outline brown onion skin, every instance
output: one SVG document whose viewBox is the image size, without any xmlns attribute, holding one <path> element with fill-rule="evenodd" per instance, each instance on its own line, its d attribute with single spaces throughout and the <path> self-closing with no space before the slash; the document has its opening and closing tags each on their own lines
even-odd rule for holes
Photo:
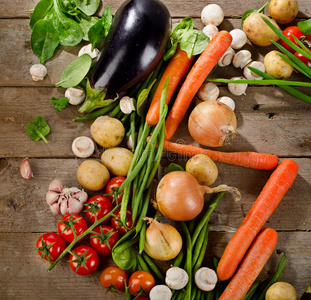
<svg viewBox="0 0 311 300">
<path fill-rule="evenodd" d="M 204 196 L 205 192 L 203 186 L 200 186 L 196 178 L 189 173 L 182 171 L 175 171 L 167 174 L 162 178 L 158 185 L 156 197 L 159 211 L 167 218 L 177 221 L 188 221 L 194 219 L 202 211 L 204 204 Z"/>
<path fill-rule="evenodd" d="M 221 102 L 215 101 L 204 101 L 195 107 L 191 113 L 189 119 L 188 123 L 188 127 L 190 134 L 194 140 L 203 145 L 211 147 L 218 147 L 223 146 L 227 144 L 233 139 L 237 125 L 236 117 L 232 109 L 225 104 Z M 227 134 L 221 129 L 231 128 Z"/>
</svg>

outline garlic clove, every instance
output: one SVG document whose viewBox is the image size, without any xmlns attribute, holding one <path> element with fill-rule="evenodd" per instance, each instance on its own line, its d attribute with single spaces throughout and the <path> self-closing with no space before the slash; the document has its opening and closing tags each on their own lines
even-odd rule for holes
<svg viewBox="0 0 311 300">
<path fill-rule="evenodd" d="M 68 192 L 71 194 L 74 194 L 80 192 L 80 189 L 76 187 L 70 187 L 72 188 L 68 188 Z"/>
<path fill-rule="evenodd" d="M 233 99 L 229 97 L 225 96 L 218 98 L 217 101 L 220 102 L 224 103 L 226 105 L 232 109 L 233 112 L 235 109 L 235 103 Z"/>
<path fill-rule="evenodd" d="M 60 205 L 60 211 L 62 215 L 65 215 L 69 213 L 68 210 L 68 199 L 63 198 L 62 201 L 61 200 L 59 207 Z"/>
<path fill-rule="evenodd" d="M 70 197 L 68 201 L 68 213 L 74 213 L 78 214 L 82 211 L 84 206 L 83 203 L 82 203 L 78 200 L 76 198 Z"/>
<path fill-rule="evenodd" d="M 232 61 L 233 65 L 235 68 L 239 68 L 243 69 L 247 64 L 251 62 L 251 57 L 252 55 L 250 51 L 246 50 L 241 50 L 235 54 Z"/>
<path fill-rule="evenodd" d="M 232 37 L 232 41 L 231 46 L 233 49 L 240 49 L 246 44 L 247 40 L 247 36 L 243 30 L 239 29 L 234 29 L 229 32 Z"/>
<path fill-rule="evenodd" d="M 218 97 L 220 92 L 218 87 L 215 83 L 209 82 L 207 83 L 203 83 L 199 90 L 198 91 L 197 95 L 200 100 L 207 101 L 216 101 Z"/>
<path fill-rule="evenodd" d="M 46 194 L 46 200 L 49 205 L 51 205 L 57 202 L 58 202 L 59 196 L 59 194 L 53 191 L 48 191 Z"/>
<path fill-rule="evenodd" d="M 70 104 L 73 105 L 77 105 L 81 104 L 84 100 L 86 95 L 84 89 L 81 87 L 77 86 L 75 87 L 71 87 L 66 89 L 65 93 L 65 97 L 67 97 Z"/>
<path fill-rule="evenodd" d="M 246 94 L 246 90 L 248 86 L 248 84 L 244 83 L 229 83 L 228 86 L 229 91 L 234 95 L 239 96 L 244 95 Z M 230 79 L 232 80 L 235 80 L 246 79 L 242 76 L 238 77 L 234 77 Z"/>
<path fill-rule="evenodd" d="M 134 98 L 131 98 L 127 96 L 123 97 L 122 97 L 120 101 L 120 107 L 121 111 L 125 114 L 129 114 L 133 111 L 135 111 L 135 107 Z"/>
<path fill-rule="evenodd" d="M 206 267 L 202 267 L 196 272 L 195 277 L 195 282 L 199 289 L 200 289 L 204 291 L 210 291 L 214 289 L 217 283 L 217 275 L 215 271 Z"/>
<path fill-rule="evenodd" d="M 29 179 L 34 176 L 33 175 L 29 161 L 28 157 L 27 159 L 26 157 L 21 163 L 20 167 L 20 171 L 21 175 L 24 179 Z"/>
<path fill-rule="evenodd" d="M 187 285 L 189 279 L 188 275 L 186 271 L 178 267 L 173 267 L 169 269 L 168 269 L 166 273 L 166 276 L 165 281 L 168 287 L 175 290 L 179 290 L 183 288 Z"/>
<path fill-rule="evenodd" d="M 172 297 L 172 293 L 170 289 L 170 288 L 165 285 L 155 285 L 150 291 L 149 296 L 150 300 L 170 300 Z"/>
<path fill-rule="evenodd" d="M 55 179 L 50 183 L 49 188 L 50 189 L 48 190 L 53 191 L 57 193 L 61 193 L 64 188 L 62 183 L 59 179 Z"/>
<path fill-rule="evenodd" d="M 44 65 L 40 64 L 34 64 L 30 69 L 30 74 L 32 75 L 32 79 L 35 81 L 42 81 L 47 74 L 47 69 Z"/>
<path fill-rule="evenodd" d="M 60 208 L 58 203 L 53 203 L 55 204 L 50 205 L 50 209 L 54 215 L 56 215 L 60 214 Z"/>
<path fill-rule="evenodd" d="M 85 158 L 89 157 L 93 154 L 95 149 L 95 145 L 92 139 L 89 138 L 84 136 L 82 136 L 75 139 L 72 144 L 72 150 L 74 154 L 78 157 Z"/>
<path fill-rule="evenodd" d="M 87 202 L 88 198 L 88 194 L 85 192 L 80 190 L 80 191 L 75 194 L 74 197 L 78 200 L 83 204 Z"/>
<path fill-rule="evenodd" d="M 235 54 L 235 52 L 230 46 L 225 53 L 223 55 L 218 62 L 218 66 L 222 67 L 230 65 L 232 61 Z"/>
</svg>

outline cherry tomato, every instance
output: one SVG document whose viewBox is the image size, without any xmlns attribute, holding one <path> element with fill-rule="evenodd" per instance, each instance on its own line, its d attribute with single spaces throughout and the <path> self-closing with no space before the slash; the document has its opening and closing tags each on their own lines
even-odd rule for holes
<svg viewBox="0 0 311 300">
<path fill-rule="evenodd" d="M 299 39 L 305 34 L 303 33 L 299 30 L 298 26 L 291 26 L 287 28 L 282 32 L 282 33 L 290 40 L 295 44 L 297 45 L 297 43 L 294 39 L 292 35 L 293 35 Z M 282 40 L 281 41 L 281 45 L 289 51 L 294 53 L 296 51 L 293 49 L 289 46 Z"/>
<path fill-rule="evenodd" d="M 128 282 L 129 290 L 129 291 L 132 295 L 137 296 L 141 290 L 142 289 L 146 291 L 145 293 L 149 294 L 149 292 L 155 285 L 155 280 L 153 276 L 149 273 L 145 271 L 135 271 L 130 277 Z"/>
<path fill-rule="evenodd" d="M 97 268 L 99 263 L 99 259 L 98 255 L 95 250 L 88 246 L 82 245 L 81 245 L 72 250 L 76 255 L 71 254 L 69 258 L 70 264 L 71 269 L 77 274 L 83 276 L 91 274 L 96 271 Z"/>
<path fill-rule="evenodd" d="M 104 287 L 113 292 L 120 291 L 122 292 L 125 291 L 125 281 L 127 284 L 128 278 L 128 277 L 125 271 L 116 266 L 111 266 L 109 267 L 105 268 L 100 277 L 100 281 L 103 287 Z"/>
<path fill-rule="evenodd" d="M 120 209 L 118 209 L 114 212 L 115 218 L 114 215 L 111 219 L 111 223 L 112 227 L 116 229 L 120 235 L 125 235 L 126 233 L 127 232 L 132 229 L 135 224 L 133 224 L 132 217 L 132 213 L 131 209 L 127 208 L 126 215 L 126 224 L 125 222 L 126 227 L 123 226 L 120 219 Z"/>
<path fill-rule="evenodd" d="M 113 228 L 109 226 L 105 225 L 101 225 L 95 228 L 94 228 L 93 232 L 96 232 L 97 234 L 92 233 L 90 236 L 90 241 L 91 247 L 95 249 L 97 253 L 104 255 L 109 255 L 112 253 L 112 249 L 117 242 L 120 238 L 118 232 Z"/>
<path fill-rule="evenodd" d="M 58 232 L 62 238 L 66 241 L 70 243 L 74 240 L 74 234 L 71 225 L 74 226 L 75 231 L 77 236 L 78 236 L 87 230 L 88 227 L 86 222 L 80 215 L 76 214 L 68 214 L 64 216 L 58 221 Z M 81 240 L 84 238 L 80 239 Z"/>
<path fill-rule="evenodd" d="M 95 221 L 95 214 L 98 220 L 102 218 L 110 212 L 113 208 L 113 206 L 110 200 L 106 197 L 102 195 L 97 195 L 92 197 L 87 201 L 86 210 L 85 209 L 86 216 L 90 221 L 94 223 Z M 107 223 L 105 222 L 109 221 L 110 217 L 103 222 L 101 223 Z"/>
<path fill-rule="evenodd" d="M 127 178 L 122 176 L 118 176 L 113 178 L 109 181 L 108 182 L 106 186 L 106 193 L 108 194 L 114 192 L 114 188 L 115 189 L 119 188 L 126 179 Z M 117 196 L 115 195 L 111 195 L 107 196 L 112 202 L 116 202 L 114 201 L 117 200 L 118 205 L 119 204 L 122 202 L 123 194 L 117 194 Z M 123 190 L 120 192 L 122 193 L 125 191 Z M 114 199 L 115 196 L 117 199 Z"/>
<path fill-rule="evenodd" d="M 45 260 L 50 262 L 54 262 L 66 248 L 66 244 L 65 242 L 58 234 L 54 233 L 46 233 L 42 235 L 41 235 L 37 241 L 36 245 L 36 249 L 39 255 Z"/>
<path fill-rule="evenodd" d="M 294 55 L 298 58 L 305 64 L 310 68 L 311 68 L 311 60 L 309 60 L 309 59 L 298 52 L 295 52 Z M 311 49 L 309 48 L 308 49 L 311 53 Z"/>
</svg>

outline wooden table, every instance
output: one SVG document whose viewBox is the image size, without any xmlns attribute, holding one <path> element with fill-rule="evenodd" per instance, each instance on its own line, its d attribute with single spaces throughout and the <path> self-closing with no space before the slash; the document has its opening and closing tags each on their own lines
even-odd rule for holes
<svg viewBox="0 0 311 300">
<path fill-rule="evenodd" d="M 70 107 L 60 112 L 55 111 L 50 102 L 51 96 L 62 97 L 64 89 L 54 87 L 64 67 L 77 56 L 80 47 L 59 47 L 54 58 L 47 62 L 48 75 L 43 82 L 33 82 L 28 69 L 39 60 L 32 52 L 30 47 L 29 10 L 36 5 L 37 0 L 1 0 L 0 5 L 0 98 L 0 299 L 75 299 L 79 298 L 114 299 L 110 294 L 106 295 L 99 281 L 100 272 L 111 263 L 111 259 L 101 258 L 100 265 L 96 273 L 86 277 L 75 276 L 64 259 L 52 272 L 46 272 L 47 264 L 43 263 L 33 249 L 39 236 L 46 232 L 56 232 L 58 217 L 52 215 L 45 201 L 45 195 L 50 181 L 58 177 L 68 186 L 77 186 L 76 171 L 82 159 L 76 158 L 71 151 L 71 143 L 75 137 L 83 135 L 90 136 L 90 123 L 73 123 L 72 119 L 78 115 L 76 107 Z M 310 132 L 311 106 L 290 96 L 278 88 L 253 86 L 248 88 L 246 95 L 239 97 L 232 96 L 236 102 L 236 113 L 238 121 L 238 135 L 232 144 L 220 150 L 225 151 L 256 151 L 278 155 L 280 159 L 291 158 L 297 162 L 300 168 L 298 177 L 266 225 L 277 230 L 279 234 L 277 248 L 287 250 L 288 261 L 281 279 L 294 285 L 300 296 L 311 280 L 311 270 L 309 262 L 311 255 L 311 233 L 308 232 L 311 227 L 311 137 Z M 205 264 L 210 266 L 210 257 L 214 255 L 220 257 L 228 241 L 254 202 L 272 172 L 260 171 L 218 163 L 219 173 L 218 183 L 225 183 L 239 188 L 242 194 L 242 202 L 234 203 L 229 195 L 224 198 L 213 215 L 211 221 L 210 245 L 206 254 Z M 213 0 L 163 0 L 169 9 L 175 23 L 185 16 L 193 17 L 197 28 L 203 28 L 200 18 L 201 9 Z M 240 17 L 245 10 L 258 7 L 262 4 L 255 0 L 246 1 L 238 0 L 218 0 L 217 3 L 223 8 L 226 18 L 219 28 L 229 30 L 240 27 Z M 25 126 L 38 115 L 43 116 L 51 126 L 51 132 L 48 136 L 49 143 L 45 145 L 43 141 L 33 142 L 27 135 Z M 29 157 L 34 175 L 30 180 L 23 179 L 19 172 L 20 163 L 24 157 Z M 241 75 L 241 70 L 228 67 L 219 69 L 211 76 L 228 78 Z M 174 138 L 195 145 L 188 132 L 186 119 Z M 310 0 L 298 0 L 300 10 L 298 18 L 311 18 Z M 262 60 L 264 54 L 274 47 L 262 48 L 249 46 L 245 47 L 251 50 L 254 59 Z M 170 155 L 164 158 L 158 173 L 160 177 L 169 161 L 185 164 L 178 156 Z M 280 257 L 275 252 L 265 267 L 264 273 L 274 272 Z M 111 5 L 114 13 L 122 0 L 106 0 L 103 5 Z M 227 87 L 221 86 L 221 95 L 229 95 Z M 99 158 L 102 149 L 97 149 L 95 157 Z M 295 78 L 303 79 L 296 74 Z"/>
</svg>

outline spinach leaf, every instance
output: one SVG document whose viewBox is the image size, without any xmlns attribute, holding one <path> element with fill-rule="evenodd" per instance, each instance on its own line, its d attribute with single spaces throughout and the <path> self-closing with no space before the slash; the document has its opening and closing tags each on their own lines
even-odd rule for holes
<svg viewBox="0 0 311 300">
<path fill-rule="evenodd" d="M 173 44 L 178 41 L 179 41 L 183 34 L 190 30 L 192 30 L 194 25 L 193 20 L 191 17 L 186 17 L 178 24 L 172 32 L 171 34 L 171 38 L 172 44 Z"/>
<path fill-rule="evenodd" d="M 112 251 L 112 257 L 114 261 L 121 269 L 125 270 L 129 270 L 134 266 L 137 264 L 137 250 L 132 246 L 118 251 Z"/>
<path fill-rule="evenodd" d="M 179 42 L 175 42 L 171 47 L 165 54 L 163 58 L 164 61 L 166 61 L 170 59 L 176 52 L 177 48 Z"/>
<path fill-rule="evenodd" d="M 185 33 L 182 36 L 180 44 L 181 49 L 187 52 L 188 58 L 191 58 L 191 56 L 197 55 L 203 52 L 207 46 L 209 42 L 209 38 L 202 32 L 198 30 L 190 30 Z"/>
<path fill-rule="evenodd" d="M 174 163 L 172 163 L 167 167 L 166 171 L 166 175 L 167 174 L 174 171 L 185 171 L 182 167 Z"/>
<path fill-rule="evenodd" d="M 58 99 L 54 97 L 52 97 L 51 100 L 54 107 L 56 111 L 59 111 L 66 108 L 68 103 L 69 103 L 69 101 L 67 97 L 64 97 L 60 99 Z"/>
<path fill-rule="evenodd" d="M 83 40 L 88 41 L 89 41 L 88 34 L 90 29 L 93 26 L 97 23 L 99 19 L 96 17 L 91 17 L 81 13 L 79 13 L 76 17 L 83 32 Z"/>
<path fill-rule="evenodd" d="M 47 60 L 53 56 L 55 50 L 59 43 L 59 37 L 57 32 L 49 21 L 43 19 L 36 22 L 31 35 L 31 47 L 33 51 L 39 58 L 42 64 Z"/>
<path fill-rule="evenodd" d="M 53 5 L 53 0 L 43 0 L 39 1 L 34 10 L 32 16 L 31 16 L 29 25 L 32 30 L 36 22 L 42 19 L 46 16 Z"/>
<path fill-rule="evenodd" d="M 112 17 L 111 10 L 111 6 L 107 6 L 103 12 L 101 20 L 102 20 L 102 24 L 105 30 L 105 37 L 107 36 L 110 30 L 112 23 Z"/>
<path fill-rule="evenodd" d="M 50 133 L 50 128 L 46 121 L 45 121 L 43 117 L 39 116 L 37 116 L 34 121 L 30 122 L 26 127 L 27 132 L 30 137 L 35 141 L 39 141 L 42 138 L 47 145 L 48 142 L 45 137 L 46 135 Z"/>
<path fill-rule="evenodd" d="M 267 2 L 260 8 L 256 10 L 257 9 L 252 9 L 248 10 L 242 15 L 241 20 L 241 25 L 243 28 L 243 24 L 247 17 L 251 15 L 253 13 L 264 13 L 265 6 L 266 7 L 269 3 L 269 1 Z"/>
<path fill-rule="evenodd" d="M 66 88 L 72 87 L 77 85 L 82 81 L 89 71 L 91 67 L 92 63 L 92 59 L 90 55 L 86 54 L 83 54 L 70 63 L 63 71 L 61 76 L 61 80 L 56 84 L 57 88 L 59 86 Z"/>
<path fill-rule="evenodd" d="M 97 10 L 99 6 L 100 2 L 100 0 L 74 0 L 75 3 L 78 8 L 87 15 L 90 16 L 94 14 Z"/>
<path fill-rule="evenodd" d="M 73 0 L 60 0 L 59 4 L 61 9 L 63 12 L 72 16 L 76 16 L 79 12 L 79 11 L 76 6 Z"/>
<path fill-rule="evenodd" d="M 138 97 L 137 102 L 137 112 L 139 116 L 142 116 L 144 112 L 148 99 L 148 98 L 150 91 L 155 83 L 157 79 L 153 79 L 155 80 L 146 88 L 141 91 Z"/>
</svg>

